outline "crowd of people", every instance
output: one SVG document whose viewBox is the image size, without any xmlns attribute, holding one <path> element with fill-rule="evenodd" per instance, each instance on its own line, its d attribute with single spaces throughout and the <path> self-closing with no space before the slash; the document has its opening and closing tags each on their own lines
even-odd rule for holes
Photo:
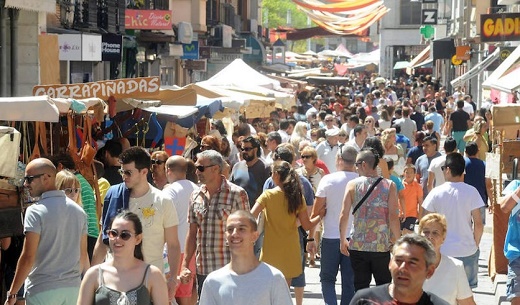
<svg viewBox="0 0 520 305">
<path fill-rule="evenodd" d="M 451 93 L 427 76 L 411 81 L 400 79 L 394 83 L 378 83 L 368 86 L 324 87 L 298 94 L 298 105 L 290 110 L 274 110 L 268 119 L 242 119 L 229 133 L 222 121 L 213 120 L 208 134 L 199 139 L 198 146 L 181 156 L 171 156 L 161 150 L 150 153 L 141 147 L 131 147 L 125 139 L 107 141 L 95 156 L 103 207 L 101 215 L 96 215 L 94 192 L 67 154 L 32 160 L 27 166 L 24 185 L 39 201 L 27 209 L 24 225 L 25 238 L 14 276 L 9 283 L 6 304 L 20 304 L 24 297 L 27 304 L 112 304 L 230 304 L 292 304 L 289 287 L 293 287 L 296 304 L 301 305 L 305 296 L 305 268 L 319 265 L 323 299 L 326 304 L 337 304 L 336 277 L 341 272 L 340 305 L 392 301 L 423 304 L 475 304 L 471 289 L 477 286 L 479 247 L 488 206 L 493 207 L 491 182 L 485 176 L 485 155 L 492 147 L 488 131 L 492 121 L 489 102 L 478 109 L 475 102 L 458 88 Z M 504 210 L 513 207 L 506 196 Z M 377 287 L 369 288 L 373 277 Z M 2 240 L 2 250 L 9 244 Z"/>
</svg>

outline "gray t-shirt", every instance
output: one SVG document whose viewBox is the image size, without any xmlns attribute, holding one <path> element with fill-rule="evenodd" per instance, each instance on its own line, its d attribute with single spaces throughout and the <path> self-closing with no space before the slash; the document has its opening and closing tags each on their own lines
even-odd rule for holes
<svg viewBox="0 0 520 305">
<path fill-rule="evenodd" d="M 24 225 L 24 233 L 33 232 L 39 234 L 40 238 L 34 264 L 25 282 L 26 294 L 33 294 L 53 289 L 80 286 L 80 247 L 82 236 L 87 235 L 87 217 L 81 206 L 65 196 L 64 192 L 56 190 L 43 193 L 39 202 L 29 207 L 26 211 Z"/>
<path fill-rule="evenodd" d="M 277 269 L 263 262 L 256 268 L 247 274 L 239 275 L 230 270 L 229 264 L 209 274 L 204 283 L 199 303 L 202 305 L 217 305 L 221 304 L 230 305 L 241 305 L 245 304 L 252 305 L 267 305 L 271 304 L 282 305 L 292 305 L 292 299 L 285 279 L 282 273 Z"/>
</svg>

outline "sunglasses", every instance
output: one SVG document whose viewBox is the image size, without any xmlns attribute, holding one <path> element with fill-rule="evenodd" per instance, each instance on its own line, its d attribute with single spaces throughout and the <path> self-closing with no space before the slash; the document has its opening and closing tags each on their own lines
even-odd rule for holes
<svg viewBox="0 0 520 305">
<path fill-rule="evenodd" d="M 206 168 L 212 167 L 218 165 L 216 164 L 214 164 L 212 165 L 203 166 L 203 165 L 196 166 L 196 169 L 200 172 L 204 172 Z"/>
<path fill-rule="evenodd" d="M 302 159 L 306 159 L 309 158 L 309 159 L 313 157 L 310 155 L 302 155 L 301 157 Z"/>
<path fill-rule="evenodd" d="M 254 149 L 254 147 L 241 147 L 240 150 L 243 151 L 244 151 L 248 152 Z"/>
<path fill-rule="evenodd" d="M 444 165 L 442 166 L 441 167 L 442 172 L 443 171 L 447 168 L 449 167 Z"/>
<path fill-rule="evenodd" d="M 132 175 L 133 171 L 134 170 L 127 170 L 119 169 L 118 171 L 120 175 L 125 176 L 131 177 L 130 176 Z"/>
<path fill-rule="evenodd" d="M 152 165 L 160 165 L 165 163 L 166 161 L 156 159 L 152 159 L 151 162 Z"/>
<path fill-rule="evenodd" d="M 114 229 L 110 229 L 112 230 L 107 230 L 107 234 L 109 237 L 110 238 L 114 239 L 118 237 L 125 241 L 129 240 L 131 237 L 137 235 L 127 230 L 124 230 L 120 232 Z"/>
<path fill-rule="evenodd" d="M 78 194 L 81 190 L 81 188 L 66 188 L 62 190 L 64 191 L 66 195 L 69 195 L 73 193 Z"/>
<path fill-rule="evenodd" d="M 43 173 L 41 174 L 39 174 L 31 176 L 25 176 L 24 178 L 24 182 L 28 183 L 26 184 L 30 184 L 34 181 L 33 180 L 42 176 L 46 174 Z"/>
</svg>

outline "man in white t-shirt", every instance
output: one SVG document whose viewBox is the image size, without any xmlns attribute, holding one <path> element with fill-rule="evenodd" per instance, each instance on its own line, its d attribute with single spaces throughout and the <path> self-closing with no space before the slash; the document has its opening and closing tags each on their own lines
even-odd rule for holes
<svg viewBox="0 0 520 305">
<path fill-rule="evenodd" d="M 471 104 L 471 96 L 469 95 L 465 95 L 464 98 L 464 105 L 463 110 L 467 113 L 469 114 L 471 120 L 473 120 L 473 119 L 475 115 L 473 106 Z"/>
<path fill-rule="evenodd" d="M 331 173 L 336 171 L 335 170 L 336 155 L 338 151 L 338 141 L 339 129 L 331 129 L 326 131 L 326 140 L 317 145 L 316 149 L 319 160 L 320 158 L 324 162 Z"/>
<path fill-rule="evenodd" d="M 446 181 L 444 184 L 432 189 L 423 202 L 423 206 L 425 213 L 434 212 L 442 214 L 446 217 L 448 226 L 446 239 L 441 248 L 441 254 L 455 257 L 463 262 L 470 287 L 475 288 L 478 283 L 478 271 L 479 245 L 483 232 L 483 224 L 480 212 L 480 208 L 485 205 L 478 191 L 472 186 L 464 183 L 464 178 L 465 162 L 463 156 L 458 153 L 453 153 L 446 156 L 446 161 L 444 166 L 442 167 Z"/>
<path fill-rule="evenodd" d="M 140 147 L 131 147 L 123 152 L 120 156 L 121 164 L 121 172 L 124 182 L 111 187 L 105 195 L 102 218 L 102 230 L 95 247 L 91 265 L 99 264 L 106 258 L 108 238 L 106 231 L 109 227 L 112 220 L 120 210 L 128 210 L 138 215 L 143 225 L 143 254 L 145 262 L 154 265 L 164 271 L 163 253 L 165 242 L 168 255 L 168 263 L 170 267 L 170 275 L 167 275 L 169 296 L 170 301 L 174 298 L 177 282 L 177 275 L 180 259 L 180 245 L 177 232 L 179 222 L 176 210 L 172 201 L 159 190 L 148 183 L 147 177 L 151 164 L 151 158 L 147 151 Z"/>
<path fill-rule="evenodd" d="M 177 212 L 179 220 L 178 231 L 178 235 L 180 243 L 181 261 L 183 257 L 186 237 L 189 227 L 187 220 L 191 194 L 198 186 L 191 181 L 186 179 L 186 175 L 188 168 L 188 162 L 183 156 L 172 156 L 167 159 L 165 166 L 168 183 L 163 190 L 163 193 L 171 199 Z M 194 304 L 197 299 L 193 278 L 186 283 L 180 283 L 175 296 L 179 304 Z M 189 264 L 190 270 L 195 274 L 195 257 L 193 257 Z M 180 264 L 179 266 L 179 274 L 180 272 Z"/>
<path fill-rule="evenodd" d="M 457 148 L 456 140 L 449 136 L 444 143 L 444 148 L 445 154 L 433 159 L 432 160 L 428 168 L 428 173 L 427 188 L 429 193 L 434 187 L 439 186 L 445 182 L 444 173 L 441 167 L 445 165 L 446 155 L 455 152 Z"/>
<path fill-rule="evenodd" d="M 324 176 L 321 180 L 318 186 L 314 203 L 313 211 L 319 211 L 326 206 L 327 212 L 323 220 L 323 229 L 321 245 L 321 265 L 320 278 L 323 298 L 326 304 L 332 304 L 336 303 L 336 297 L 335 284 L 338 271 L 341 270 L 341 283 L 342 287 L 341 296 L 341 304 L 348 304 L 354 295 L 353 273 L 350 258 L 340 252 L 340 245 L 339 216 L 343 205 L 343 199 L 347 183 L 353 179 L 358 177 L 355 166 L 357 151 L 353 146 L 342 146 L 336 157 L 336 172 Z M 307 244 L 309 254 L 314 253 L 312 248 L 317 248 L 313 240 Z M 351 216 L 348 226 L 347 231 L 351 229 L 353 219 Z"/>
<path fill-rule="evenodd" d="M 237 210 L 227 217 L 225 238 L 231 255 L 230 263 L 221 268 L 210 273 L 205 280 L 200 297 L 200 304 L 209 305 L 239 304 L 258 305 L 289 305 L 293 304 L 287 283 L 281 271 L 263 262 L 259 262 L 253 251 L 254 244 L 259 235 L 256 220 L 249 211 Z"/>
</svg>

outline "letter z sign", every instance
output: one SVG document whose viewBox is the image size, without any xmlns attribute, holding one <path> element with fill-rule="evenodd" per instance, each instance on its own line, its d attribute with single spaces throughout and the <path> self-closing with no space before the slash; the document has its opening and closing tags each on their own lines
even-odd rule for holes
<svg viewBox="0 0 520 305">
<path fill-rule="evenodd" d="M 438 17 L 436 9 L 423 9 L 422 12 L 422 23 L 420 24 L 427 25 L 436 25 Z"/>
</svg>

